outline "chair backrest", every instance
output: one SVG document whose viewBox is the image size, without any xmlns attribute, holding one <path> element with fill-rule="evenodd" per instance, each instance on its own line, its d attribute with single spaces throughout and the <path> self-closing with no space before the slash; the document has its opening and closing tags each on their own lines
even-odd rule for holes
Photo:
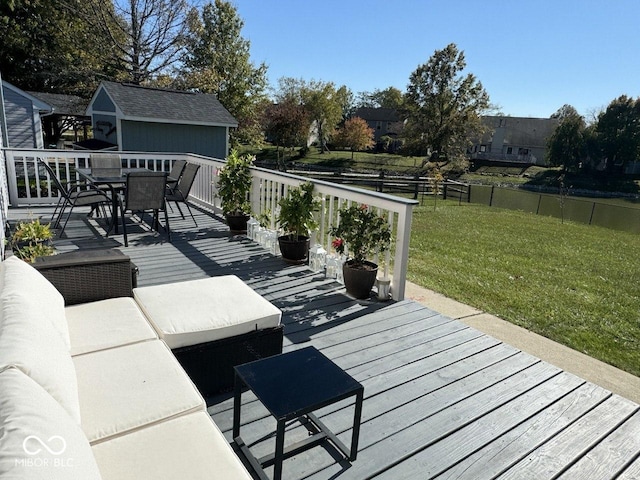
<svg viewBox="0 0 640 480">
<path fill-rule="evenodd" d="M 41 159 L 38 159 L 38 163 L 42 165 L 47 173 L 53 186 L 59 191 L 61 196 L 68 198 L 69 194 L 68 190 L 62 184 L 60 180 L 49 164 L 49 163 Z"/>
<path fill-rule="evenodd" d="M 173 165 L 170 172 L 169 171 L 168 177 L 170 177 L 174 179 L 179 179 L 187 163 L 186 160 L 176 160 L 173 164 Z"/>
<path fill-rule="evenodd" d="M 165 205 L 166 172 L 132 172 L 127 175 L 127 179 L 125 197 L 125 209 L 134 211 L 155 210 L 163 210 Z"/>
<path fill-rule="evenodd" d="M 91 154 L 90 158 L 91 174 L 93 177 L 100 178 L 100 177 L 105 178 L 120 177 L 122 174 L 122 162 L 118 154 Z"/>
<path fill-rule="evenodd" d="M 200 167 L 200 164 L 191 163 L 187 163 L 181 177 L 180 178 L 175 193 L 180 196 L 186 201 L 193 184 L 196 176 Z"/>
</svg>

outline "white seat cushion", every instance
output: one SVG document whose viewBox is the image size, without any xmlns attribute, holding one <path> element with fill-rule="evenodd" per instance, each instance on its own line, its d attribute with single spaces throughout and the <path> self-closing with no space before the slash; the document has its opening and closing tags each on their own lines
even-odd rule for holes
<svg viewBox="0 0 640 480">
<path fill-rule="evenodd" d="M 40 386 L 18 369 L 8 368 L 0 373 L 0 462 L 0 478 L 67 480 L 89 480 L 101 478 L 90 446 L 80 427 L 54 399 Z"/>
<path fill-rule="evenodd" d="M 217 427 L 206 412 L 198 412 L 166 421 L 92 446 L 93 451 L 104 480 L 138 480 L 142 478 L 151 478 L 155 480 L 173 480 L 178 479 L 201 480 L 236 480 L 252 478 Z"/>
<path fill-rule="evenodd" d="M 155 332 L 131 296 L 110 299 L 71 306 L 65 308 L 71 342 L 71 355 L 77 355 L 158 338 Z"/>
<path fill-rule="evenodd" d="M 281 311 L 254 291 L 235 275 L 229 275 L 176 283 L 138 288 L 134 289 L 134 298 L 160 336 L 172 349 L 235 336 L 257 330 L 276 327 L 280 324 Z"/>
<path fill-rule="evenodd" d="M 29 299 L 32 303 L 32 311 L 41 314 L 44 319 L 48 320 L 59 334 L 68 350 L 70 346 L 70 339 L 64 309 L 64 299 L 55 287 L 38 271 L 29 264 L 13 255 L 2 262 L 3 282 L 1 295 L 17 293 Z"/>
<path fill-rule="evenodd" d="M 129 432 L 136 429 L 174 416 L 205 409 L 205 403 L 198 391 L 166 345 L 160 339 L 90 353 L 73 357 L 78 379 L 78 385 L 83 429 L 90 443 Z"/>
<path fill-rule="evenodd" d="M 21 292 L 9 289 L 6 283 L 0 297 L 0 369 L 12 366 L 17 367 L 34 380 L 59 402 L 76 421 L 80 424 L 80 412 L 75 369 L 70 356 L 68 347 L 51 321 L 47 318 L 48 306 L 33 298 L 35 296 L 25 291 Z"/>
</svg>

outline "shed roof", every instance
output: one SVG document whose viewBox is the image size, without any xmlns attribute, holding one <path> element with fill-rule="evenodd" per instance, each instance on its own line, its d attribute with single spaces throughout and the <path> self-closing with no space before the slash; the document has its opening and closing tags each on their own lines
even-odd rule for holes
<svg viewBox="0 0 640 480">
<path fill-rule="evenodd" d="M 53 112 L 60 115 L 79 116 L 85 116 L 85 112 L 87 107 L 88 101 L 78 96 L 74 95 L 60 94 L 41 92 L 34 92 L 30 91 L 28 94 L 53 107 Z"/>
<path fill-rule="evenodd" d="M 146 87 L 132 84 L 103 81 L 98 89 L 103 88 L 122 113 L 125 119 L 145 119 L 149 121 L 172 121 L 180 123 L 211 124 L 230 126 L 234 127 L 238 124 L 236 120 L 219 101 L 215 95 L 200 93 Z"/>
</svg>

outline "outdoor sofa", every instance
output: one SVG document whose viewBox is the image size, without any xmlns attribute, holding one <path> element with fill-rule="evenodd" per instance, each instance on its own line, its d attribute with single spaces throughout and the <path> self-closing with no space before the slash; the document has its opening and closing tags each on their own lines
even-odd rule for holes
<svg viewBox="0 0 640 480">
<path fill-rule="evenodd" d="M 118 253 L 64 256 L 36 265 L 40 271 L 15 257 L 6 258 L 0 265 L 0 478 L 96 479 L 251 479 L 250 475 L 208 413 L 203 396 L 167 344 L 177 339 L 169 332 L 158 332 L 135 300 L 132 285 L 132 266 L 128 258 Z M 282 327 L 268 328 L 267 340 L 255 332 L 239 333 L 236 325 L 232 338 L 219 338 L 204 342 L 204 348 L 193 343 L 198 337 L 187 339 L 188 349 L 196 348 L 198 355 L 187 354 L 188 362 L 211 355 L 217 362 L 228 351 L 240 355 L 221 363 L 217 368 L 230 370 L 233 363 L 276 353 L 282 349 Z"/>
</svg>

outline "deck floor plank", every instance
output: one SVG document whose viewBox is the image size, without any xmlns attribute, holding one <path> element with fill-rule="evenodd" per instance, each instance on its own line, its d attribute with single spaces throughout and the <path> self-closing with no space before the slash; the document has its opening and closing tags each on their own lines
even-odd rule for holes
<svg viewBox="0 0 640 480">
<path fill-rule="evenodd" d="M 128 248 L 124 248 L 122 234 L 104 238 L 100 223 L 79 209 L 72 217 L 63 238 L 54 242 L 59 252 L 91 248 L 120 248 L 139 268 L 138 284 L 142 286 L 234 274 L 282 310 L 285 329 L 284 352 L 313 344 L 366 387 L 358 459 L 350 464 L 328 442 L 286 460 L 284 466 L 285 479 L 297 480 L 425 479 L 554 478 L 599 478 L 640 479 L 640 407 L 635 404 L 412 301 L 388 302 L 355 300 L 345 295 L 343 286 L 301 265 L 290 265 L 243 236 L 232 236 L 220 219 L 199 208 L 193 208 L 198 226 L 188 217 L 183 221 L 175 211 L 171 215 L 172 243 L 163 235 L 131 223 Z M 257 454 L 273 453 L 275 422 L 252 393 L 243 393 L 242 434 Z M 343 401 L 316 412 L 344 443 L 350 443 L 353 414 L 352 401 Z M 231 433 L 233 400 L 228 392 L 219 395 L 208 411 L 229 440 Z M 307 429 L 295 421 L 287 425 L 287 442 L 307 437 Z M 27 218 L 26 210 L 11 210 L 9 218 Z M 47 220 L 53 209 L 35 209 Z"/>
</svg>

